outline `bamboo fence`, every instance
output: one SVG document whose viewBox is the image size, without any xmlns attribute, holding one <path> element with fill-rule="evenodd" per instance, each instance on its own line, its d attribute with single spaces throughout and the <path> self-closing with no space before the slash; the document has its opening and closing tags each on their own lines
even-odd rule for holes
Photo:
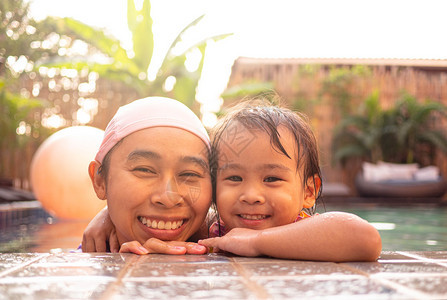
<svg viewBox="0 0 447 300">
<path fill-rule="evenodd" d="M 337 69 L 352 69 L 358 66 L 368 66 L 369 76 L 361 76 L 354 78 L 348 87 L 351 98 L 351 110 L 355 110 L 373 91 L 377 90 L 380 95 L 380 101 L 383 108 L 389 108 L 399 98 L 403 90 L 420 100 L 429 99 L 447 105 L 447 60 L 438 60 L 350 59 L 263 59 L 241 57 L 235 61 L 229 81 L 228 88 L 248 82 L 272 82 L 276 92 L 287 105 L 293 107 L 298 98 L 302 101 L 307 101 L 299 107 L 310 117 L 319 143 L 322 169 L 325 182 L 337 182 L 346 184 L 354 191 L 354 178 L 361 165 L 361 161 L 354 161 L 344 169 L 332 163 L 331 142 L 333 130 L 341 118 L 338 107 L 340 103 L 326 94 L 321 94 L 323 82 L 331 76 L 331 70 Z M 447 157 L 439 151 L 436 155 L 436 164 L 440 169 L 442 175 L 447 178 Z M 447 132 L 447 123 L 445 119 L 435 118 L 434 125 Z M 229 107 L 233 101 L 229 100 L 225 105 Z M 301 76 L 308 69 L 314 70 Z M 319 102 L 311 102 L 319 98 Z"/>
</svg>

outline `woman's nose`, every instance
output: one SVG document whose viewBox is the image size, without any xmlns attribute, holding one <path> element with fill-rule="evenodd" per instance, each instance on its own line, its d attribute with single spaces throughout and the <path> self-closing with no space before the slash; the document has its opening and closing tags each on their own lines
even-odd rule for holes
<svg viewBox="0 0 447 300">
<path fill-rule="evenodd" d="M 176 206 L 180 206 L 183 204 L 184 200 L 183 196 L 179 192 L 178 184 L 175 179 L 176 178 L 172 178 L 167 180 L 162 184 L 160 186 L 159 190 L 154 192 L 151 198 L 151 201 L 153 204 L 163 206 L 167 208 L 171 208 Z"/>
</svg>

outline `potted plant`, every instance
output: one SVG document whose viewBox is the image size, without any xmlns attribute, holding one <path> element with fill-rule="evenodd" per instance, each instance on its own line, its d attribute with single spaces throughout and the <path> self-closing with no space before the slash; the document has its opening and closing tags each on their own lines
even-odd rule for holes
<svg viewBox="0 0 447 300">
<path fill-rule="evenodd" d="M 445 181 L 436 173 L 435 160 L 436 150 L 447 154 L 447 137 L 445 133 L 434 126 L 436 118 L 446 118 L 447 109 L 443 104 L 431 101 L 418 102 L 416 98 L 408 94 L 403 94 L 391 109 L 383 110 L 380 104 L 378 93 L 374 92 L 364 103 L 359 114 L 349 115 L 343 118 L 335 130 L 332 143 L 334 161 L 340 163 L 344 167 L 349 160 L 356 158 L 362 161 L 362 171 L 356 177 L 355 185 L 360 195 L 371 196 L 415 197 L 434 196 L 442 196 L 445 192 Z M 419 167 L 430 167 L 423 169 Z"/>
</svg>

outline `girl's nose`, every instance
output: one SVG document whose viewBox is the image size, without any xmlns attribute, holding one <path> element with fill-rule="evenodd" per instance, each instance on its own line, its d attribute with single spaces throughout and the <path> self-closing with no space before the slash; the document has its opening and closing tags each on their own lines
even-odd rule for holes
<svg viewBox="0 0 447 300">
<path fill-rule="evenodd" d="M 240 196 L 239 200 L 247 204 L 261 204 L 265 203 L 265 198 L 260 188 L 254 187 L 246 187 L 242 192 Z"/>
<path fill-rule="evenodd" d="M 166 183 L 161 185 L 159 190 L 154 192 L 151 198 L 151 201 L 153 204 L 163 206 L 167 208 L 171 208 L 176 206 L 180 206 L 183 204 L 184 200 L 183 196 L 179 192 L 178 185 L 174 177 L 166 181 Z"/>
</svg>

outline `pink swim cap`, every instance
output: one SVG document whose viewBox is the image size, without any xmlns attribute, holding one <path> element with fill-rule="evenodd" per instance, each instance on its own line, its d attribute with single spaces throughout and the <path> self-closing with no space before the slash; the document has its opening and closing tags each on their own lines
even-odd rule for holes
<svg viewBox="0 0 447 300">
<path fill-rule="evenodd" d="M 105 156 L 120 140 L 134 132 L 147 128 L 154 127 L 173 127 L 182 129 L 190 132 L 197 136 L 210 148 L 210 140 L 207 132 L 199 119 L 187 106 L 180 102 L 169 98 L 159 97 L 148 97 L 142 99 L 136 100 L 119 108 L 117 112 L 107 126 L 105 131 L 103 140 L 95 159 L 98 163 L 102 163 Z"/>
</svg>

